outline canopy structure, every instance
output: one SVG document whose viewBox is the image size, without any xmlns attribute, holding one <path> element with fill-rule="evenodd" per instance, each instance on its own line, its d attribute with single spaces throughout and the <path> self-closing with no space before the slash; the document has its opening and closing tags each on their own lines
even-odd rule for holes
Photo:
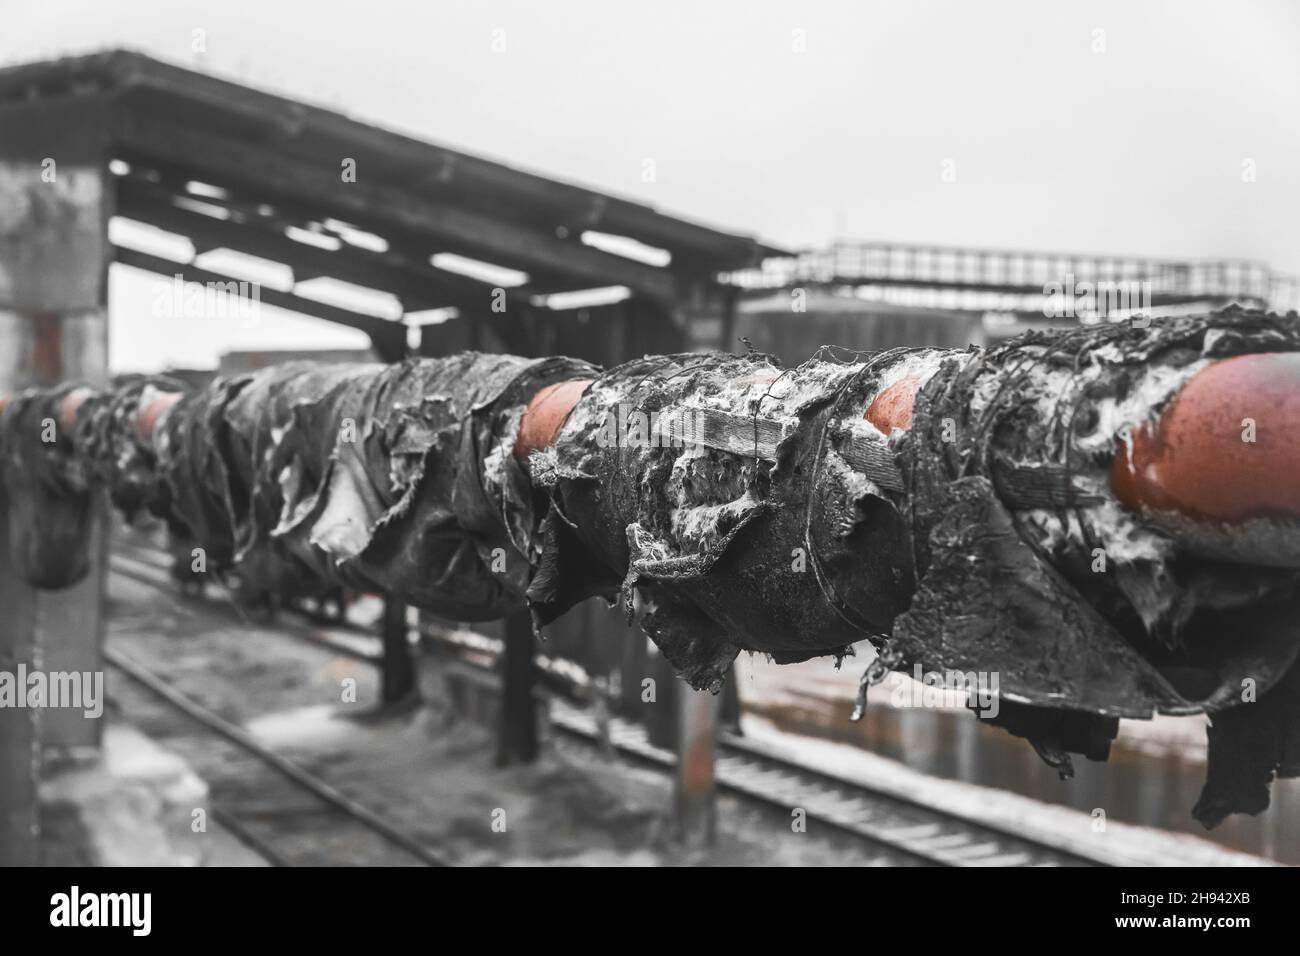
<svg viewBox="0 0 1300 956">
<path fill-rule="evenodd" d="M 302 282 L 324 276 L 395 295 L 404 314 L 454 307 L 467 320 L 492 327 L 506 348 L 530 353 L 529 329 L 555 294 L 620 286 L 646 315 L 680 328 L 687 309 L 725 307 L 718 274 L 753 266 L 779 251 L 756 240 L 672 217 L 644 204 L 545 177 L 358 121 L 342 113 L 277 96 L 122 50 L 0 70 L 0 126 L 10 150 L 40 146 L 40 160 L 69 158 L 65 146 L 77 140 L 80 164 L 93 153 L 113 170 L 102 196 L 104 211 L 187 237 L 197 255 L 227 248 L 291 267 L 291 287 L 261 290 L 264 301 L 368 333 L 383 358 L 400 356 L 407 340 L 400 322 L 308 298 L 296 289 Z M 181 273 L 193 281 L 220 281 L 225 276 L 136 249 L 114 246 L 113 260 L 169 276 Z"/>
<path fill-rule="evenodd" d="M 228 260 L 265 260 L 284 281 L 260 281 L 257 301 L 359 330 L 384 361 L 477 349 L 533 356 L 562 352 L 602 364 L 632 354 L 679 351 L 694 344 L 686 332 L 708 318 L 716 346 L 727 338 L 739 289 L 720 278 L 781 252 L 752 238 L 702 226 L 635 202 L 376 127 L 339 113 L 122 50 L 0 69 L 0 392 L 75 380 L 102 387 L 108 380 L 108 273 L 114 262 L 213 290 L 226 297 L 240 294 Z M 103 599 L 102 519 L 88 524 L 90 574 L 57 597 L 34 590 L 0 553 L 1 665 L 9 668 L 40 659 L 51 669 L 98 671 Z M 30 863 L 35 852 L 36 757 L 41 746 L 95 746 L 100 725 L 70 711 L 47 714 L 38 730 L 33 712 L 0 723 L 0 776 L 14 783 L 0 791 L 0 860 Z M 579 307 L 582 292 L 604 292 L 603 304 Z M 109 229 L 127 219 L 138 228 Z"/>
</svg>

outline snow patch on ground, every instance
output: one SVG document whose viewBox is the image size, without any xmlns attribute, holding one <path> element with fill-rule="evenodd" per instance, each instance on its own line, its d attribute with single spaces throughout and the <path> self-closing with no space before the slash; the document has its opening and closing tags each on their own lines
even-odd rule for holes
<svg viewBox="0 0 1300 956">
<path fill-rule="evenodd" d="M 1254 866 L 1272 864 L 1260 858 L 1227 850 L 1195 837 L 1107 821 L 1103 831 L 1096 832 L 1094 819 L 1088 814 L 982 786 L 936 778 L 853 746 L 784 733 L 764 718 L 746 716 L 743 727 L 746 737 L 773 749 L 787 759 L 824 770 L 902 798 L 920 800 L 938 808 L 984 824 L 1024 834 L 1061 849 L 1073 850 L 1120 865 Z"/>
</svg>

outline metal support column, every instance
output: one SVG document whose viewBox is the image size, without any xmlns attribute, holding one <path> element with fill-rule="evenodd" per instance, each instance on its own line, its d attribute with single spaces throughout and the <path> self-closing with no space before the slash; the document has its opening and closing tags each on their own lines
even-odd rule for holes
<svg viewBox="0 0 1300 956">
<path fill-rule="evenodd" d="M 512 614 L 505 622 L 503 652 L 500 660 L 502 692 L 498 723 L 498 744 L 496 761 L 498 766 L 530 762 L 537 758 L 539 751 L 536 690 L 538 682 L 535 640 L 530 613 L 523 611 Z"/>
<path fill-rule="evenodd" d="M 407 621 L 407 604 L 385 596 L 382 622 L 381 701 L 384 706 L 390 706 L 411 698 L 417 691 L 415 661 L 410 642 Z"/>
</svg>

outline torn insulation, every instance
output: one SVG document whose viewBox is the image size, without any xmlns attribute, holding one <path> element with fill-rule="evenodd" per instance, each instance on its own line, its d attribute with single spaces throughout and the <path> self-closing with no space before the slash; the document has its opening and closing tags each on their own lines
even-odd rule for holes
<svg viewBox="0 0 1300 956">
<path fill-rule="evenodd" d="M 1230 310 L 1210 316 L 1033 333 L 988 350 L 896 349 L 838 359 L 822 354 L 790 370 L 763 354 L 648 356 L 603 372 L 578 361 L 471 354 L 385 366 L 293 364 L 216 382 L 167 408 L 146 436 L 132 418 L 166 383 L 137 379 L 85 400 L 73 434 L 76 451 L 31 446 L 30 423 L 68 394 L 56 392 L 19 395 L 3 414 L 5 485 L 43 489 L 37 513 L 100 480 L 124 509 L 152 507 L 230 566 L 267 554 L 349 587 L 382 591 L 443 616 L 466 621 L 499 617 L 527 604 L 541 627 L 593 595 L 643 610 L 640 624 L 688 682 L 716 690 L 739 650 L 763 652 L 782 663 L 846 653 L 866 639 L 878 650 L 871 680 L 890 669 L 998 674 L 1002 702 L 996 720 L 1065 774 L 1073 753 L 1104 760 L 1120 719 L 1209 712 L 1212 720 L 1207 789 L 1195 812 L 1206 825 L 1265 804 L 1268 779 L 1300 772 L 1298 563 L 1286 557 L 1300 537 L 1296 514 L 1268 514 L 1269 534 L 1251 536 L 1199 515 L 1175 521 L 1116 495 L 1113 472 L 1194 377 L 1233 355 L 1300 352 L 1297 318 Z M 58 586 L 48 560 L 28 560 L 35 580 Z M 539 395 L 549 410 L 529 418 Z"/>
<path fill-rule="evenodd" d="M 75 453 L 63 411 L 69 399 L 83 389 L 70 384 L 44 390 L 30 389 L 8 399 L 0 416 L 0 492 L 6 512 L 10 561 L 33 587 L 52 589 L 68 587 L 83 579 L 91 568 L 88 546 L 93 509 L 92 463 L 83 455 Z"/>
</svg>

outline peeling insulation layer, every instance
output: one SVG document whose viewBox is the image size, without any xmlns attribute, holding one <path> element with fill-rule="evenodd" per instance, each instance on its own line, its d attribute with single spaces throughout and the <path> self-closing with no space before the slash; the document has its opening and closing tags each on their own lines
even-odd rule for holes
<svg viewBox="0 0 1300 956">
<path fill-rule="evenodd" d="M 1118 718 L 1233 710 L 1234 748 L 1253 765 L 1249 776 L 1210 771 L 1210 783 L 1197 814 L 1205 823 L 1217 823 L 1224 805 L 1244 809 L 1259 796 L 1233 791 L 1236 783 L 1294 773 L 1300 745 L 1300 698 L 1286 688 L 1300 645 L 1296 570 L 1208 558 L 1197 535 L 1170 535 L 1165 524 L 1122 509 L 1109 488 L 1110 465 L 1132 431 L 1159 414 L 1181 385 L 1210 361 L 1253 352 L 1300 350 L 1297 320 L 1232 310 L 1212 316 L 1151 323 L 1147 328 L 1113 325 L 1023 336 L 1002 347 L 950 362 L 922 388 L 914 408 L 915 424 L 899 444 L 920 578 L 911 607 L 897 621 L 888 646 L 898 658 L 932 669 L 998 670 L 1004 699 L 998 721 L 1031 741 L 1047 761 L 1067 772 L 1069 751 L 1104 758 Z M 1009 505 L 1005 475 L 1028 464 L 1061 480 L 1054 507 L 1018 509 Z M 1216 715 L 1211 739 L 1231 732 Z M 1237 431 L 1206 440 L 1241 442 Z"/>
<path fill-rule="evenodd" d="M 791 370 L 762 355 L 653 355 L 602 372 L 578 361 L 470 354 L 387 366 L 288 365 L 217 382 L 170 407 L 147 440 L 127 426 L 159 383 L 136 380 L 84 401 L 74 434 L 76 451 L 30 444 L 30 422 L 59 405 L 66 391 L 15 397 L 3 417 L 6 483 L 40 502 L 14 541 L 40 544 L 35 526 L 50 521 L 63 538 L 90 481 L 102 480 L 122 507 L 153 507 L 190 534 L 219 566 L 273 558 L 312 576 L 388 594 L 460 621 L 496 618 L 528 603 L 540 627 L 592 595 L 644 610 L 640 624 L 692 686 L 717 688 L 739 650 L 763 652 L 782 662 L 846 653 L 866 638 L 879 652 L 867 675 L 874 682 L 890 669 L 996 674 L 1001 697 L 996 721 L 1066 774 L 1072 752 L 1104 760 L 1121 718 L 1211 713 L 1208 785 L 1195 813 L 1207 824 L 1266 805 L 1268 780 L 1300 771 L 1300 613 L 1296 566 L 1284 557 L 1300 538 L 1294 515 L 1267 515 L 1270 536 L 1125 508 L 1110 477 L 1136 430 L 1155 422 L 1194 375 L 1230 356 L 1300 351 L 1298 319 L 1231 310 L 1210 316 L 1029 334 L 990 350 L 895 349 L 836 360 L 821 354 Z M 554 441 L 522 462 L 514 456 L 524 410 L 542 389 L 564 382 L 572 409 Z M 58 583 L 50 562 L 27 556 L 37 578 Z"/>
<path fill-rule="evenodd" d="M 114 503 L 129 520 L 138 512 L 146 509 L 166 519 L 169 512 L 167 491 L 161 481 L 156 450 L 151 439 L 140 431 L 140 410 L 161 395 L 184 392 L 183 383 L 163 377 L 131 375 L 115 379 L 112 389 L 89 396 L 78 410 L 71 435 L 72 446 L 90 471 L 92 480 L 108 489 Z"/>
<path fill-rule="evenodd" d="M 688 355 L 646 358 L 612 369 L 596 381 L 575 408 L 550 454 L 533 456 L 533 478 L 553 496 L 541 530 L 543 555 L 528 596 L 540 623 L 545 624 L 579 601 L 596 594 L 621 601 L 631 611 L 633 593 L 639 591 L 649 609 L 640 622 L 671 663 L 696 687 L 717 687 L 739 649 L 764 651 L 783 663 L 848 651 L 848 646 L 866 636 L 887 634 L 894 618 L 905 609 L 914 584 L 904 517 L 868 478 L 850 467 L 839 454 L 844 416 L 859 416 L 899 356 L 861 365 L 817 361 L 783 371 L 770 358 Z M 778 432 L 774 456 L 760 448 L 759 420 Z M 722 434 L 698 435 L 715 420 L 698 415 L 706 410 L 724 413 Z"/>
<path fill-rule="evenodd" d="M 8 521 L 8 545 L 11 562 L 32 586 L 51 589 L 71 586 L 85 577 L 91 565 L 86 543 L 89 539 L 92 504 L 89 464 L 85 457 L 74 453 L 74 446 L 61 418 L 64 401 L 79 388 L 71 384 L 45 390 L 28 390 L 8 400 L 0 417 L 0 486 Z"/>
<path fill-rule="evenodd" d="M 321 576 L 361 590 L 384 590 L 412 604 L 458 620 L 490 620 L 521 607 L 530 574 L 528 550 L 533 519 L 531 485 L 509 453 L 523 405 L 542 386 L 593 371 L 584 363 L 561 358 L 536 360 L 468 353 L 446 359 L 407 362 L 397 365 L 288 365 L 225 381 L 183 400 L 160 424 L 156 441 L 165 485 L 196 541 L 216 543 L 219 561 L 238 561 L 266 546 Z"/>
</svg>

